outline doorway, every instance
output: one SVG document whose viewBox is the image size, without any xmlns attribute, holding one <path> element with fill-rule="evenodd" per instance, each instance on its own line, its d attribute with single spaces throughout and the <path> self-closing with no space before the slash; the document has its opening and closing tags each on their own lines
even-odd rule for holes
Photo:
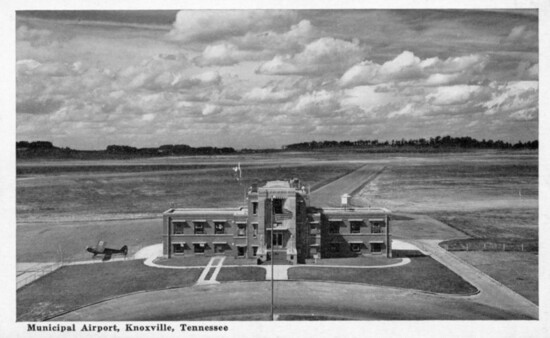
<svg viewBox="0 0 550 338">
<path fill-rule="evenodd" d="M 274 233 L 273 236 L 273 247 L 276 248 L 283 248 L 283 234 L 281 233 Z"/>
</svg>

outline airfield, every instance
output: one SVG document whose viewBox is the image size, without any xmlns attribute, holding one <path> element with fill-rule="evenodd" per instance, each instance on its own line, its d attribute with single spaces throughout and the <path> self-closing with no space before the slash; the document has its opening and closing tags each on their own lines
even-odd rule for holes
<svg viewBox="0 0 550 338">
<path fill-rule="evenodd" d="M 56 266 L 54 271 L 20 288 L 17 295 L 17 320 L 168 320 L 201 319 L 268 320 L 271 278 L 275 279 L 275 310 L 279 319 L 313 318 L 338 319 L 538 319 L 538 250 L 528 249 L 538 242 L 538 155 L 533 152 L 473 152 L 446 154 L 280 153 L 240 156 L 159 158 L 118 161 L 75 161 L 17 162 L 17 252 L 18 274 L 24 276 L 29 267 Z M 198 283 L 202 275 L 217 271 L 207 262 L 197 262 L 185 270 L 145 266 L 148 258 L 139 255 L 161 242 L 161 212 L 171 207 L 233 207 L 243 204 L 244 191 L 252 182 L 298 177 L 310 185 L 313 205 L 338 206 L 340 194 L 351 193 L 353 206 L 387 207 L 395 213 L 392 223 L 393 239 L 417 248 L 423 257 L 411 257 L 408 264 L 397 264 L 409 258 L 395 258 L 391 265 L 377 267 L 380 262 L 360 262 L 361 268 L 345 266 L 292 266 L 281 276 L 271 276 L 265 268 L 254 266 L 233 266 L 235 259 L 225 258 L 211 284 Z M 128 259 L 109 262 L 93 261 L 84 248 L 104 239 L 110 247 L 129 246 Z M 445 245 L 473 245 L 474 241 L 496 249 L 447 251 Z M 243 172 L 243 181 L 235 181 L 231 167 L 240 162 Z M 109 290 L 93 282 L 105 278 L 121 285 Z M 133 276 L 131 281 L 125 281 L 126 273 Z"/>
</svg>

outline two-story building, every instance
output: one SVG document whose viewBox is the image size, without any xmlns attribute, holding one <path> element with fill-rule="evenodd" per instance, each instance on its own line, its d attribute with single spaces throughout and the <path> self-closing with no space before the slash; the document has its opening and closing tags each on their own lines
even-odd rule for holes
<svg viewBox="0 0 550 338">
<path fill-rule="evenodd" d="M 248 190 L 246 207 L 231 209 L 170 209 L 163 213 L 163 254 L 168 258 L 180 255 L 226 255 L 245 258 L 254 258 L 264 261 L 272 259 L 284 260 L 290 264 L 302 263 L 308 258 L 351 257 L 361 255 L 384 255 L 391 257 L 390 211 L 383 208 L 317 208 L 309 205 L 309 194 L 297 179 L 289 181 L 271 181 L 260 187 L 253 186 Z"/>
</svg>

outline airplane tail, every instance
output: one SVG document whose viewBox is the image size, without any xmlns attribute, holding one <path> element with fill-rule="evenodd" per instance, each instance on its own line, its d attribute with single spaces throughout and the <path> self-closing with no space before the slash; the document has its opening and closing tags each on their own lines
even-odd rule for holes
<svg viewBox="0 0 550 338">
<path fill-rule="evenodd" d="M 125 254 L 123 255 L 127 255 L 128 251 L 128 247 L 125 245 L 121 248 L 121 252 Z"/>
</svg>

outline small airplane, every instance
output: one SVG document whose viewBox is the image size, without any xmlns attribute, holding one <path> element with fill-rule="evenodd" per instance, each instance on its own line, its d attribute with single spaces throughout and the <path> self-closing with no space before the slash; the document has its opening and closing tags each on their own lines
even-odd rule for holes
<svg viewBox="0 0 550 338">
<path fill-rule="evenodd" d="M 99 241 L 95 247 L 87 247 L 86 250 L 94 255 L 93 256 L 92 258 L 94 258 L 98 255 L 104 255 L 103 260 L 104 261 L 106 261 L 110 259 L 113 254 L 122 254 L 126 256 L 128 252 L 128 247 L 125 245 L 120 249 L 105 248 L 106 243 L 103 241 Z"/>
</svg>

